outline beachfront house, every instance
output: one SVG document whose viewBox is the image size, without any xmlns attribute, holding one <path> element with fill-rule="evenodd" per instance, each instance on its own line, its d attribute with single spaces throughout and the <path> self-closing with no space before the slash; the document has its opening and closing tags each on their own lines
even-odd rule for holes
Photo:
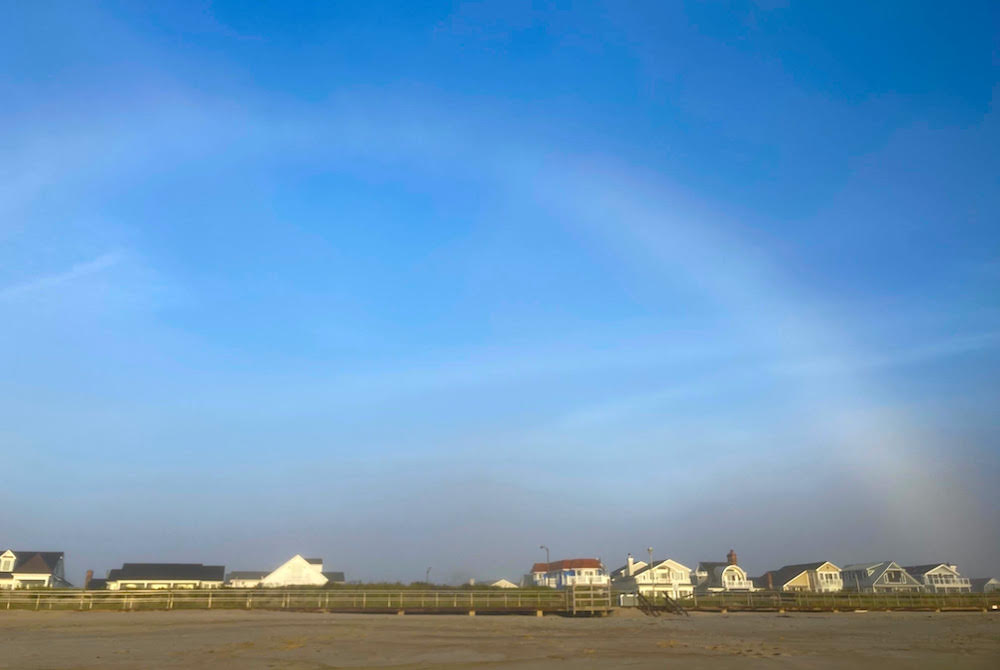
<svg viewBox="0 0 1000 670">
<path fill-rule="evenodd" d="M 651 598 L 665 595 L 674 599 L 690 597 L 694 590 L 691 569 L 672 559 L 655 561 L 650 565 L 643 561 L 636 561 L 630 553 L 624 565 L 611 573 L 611 582 L 617 591 L 639 594 Z"/>
<path fill-rule="evenodd" d="M 731 549 L 727 556 L 727 562 L 700 562 L 695 571 L 695 591 L 699 593 L 744 592 L 754 591 L 755 587 L 745 571 L 739 566 L 736 552 Z"/>
<path fill-rule="evenodd" d="M 971 584 L 969 579 L 961 576 L 955 564 L 941 563 L 903 567 L 905 571 L 923 585 L 925 591 L 932 593 L 971 593 Z"/>
<path fill-rule="evenodd" d="M 65 580 L 64 567 L 64 552 L 44 552 L 6 549 L 0 553 L 0 589 L 63 587 L 72 586 Z"/>
<path fill-rule="evenodd" d="M 124 563 L 122 568 L 109 570 L 105 586 L 109 590 L 146 589 L 184 589 L 217 588 L 224 584 L 225 566 L 209 566 L 198 563 Z"/>
<path fill-rule="evenodd" d="M 485 583 L 489 586 L 494 588 L 511 589 L 516 589 L 520 587 L 513 582 L 505 578 L 501 578 L 494 580 L 487 580 Z"/>
<path fill-rule="evenodd" d="M 753 579 L 755 586 L 760 589 L 779 591 L 817 592 L 822 593 L 840 591 L 844 588 L 840 569 L 835 565 L 829 562 L 813 562 L 811 563 L 787 565 L 773 571 L 768 571 L 761 576 Z"/>
<path fill-rule="evenodd" d="M 989 593 L 1000 592 L 1000 579 L 985 577 L 979 578 L 971 578 L 970 581 L 971 591 L 975 593 Z"/>
<path fill-rule="evenodd" d="M 331 584 L 344 583 L 344 572 L 324 572 L 323 567 L 323 560 L 319 558 L 305 558 L 300 555 L 296 555 L 272 571 L 235 571 L 230 573 L 225 585 L 234 588 L 276 587 L 297 586 L 314 586 L 319 587 Z"/>
<path fill-rule="evenodd" d="M 564 588 L 577 585 L 606 585 L 610 584 L 610 579 L 600 559 L 592 558 L 576 558 L 574 559 L 565 559 L 548 563 L 537 563 L 533 565 L 530 575 L 530 583 L 535 586 L 544 586 L 552 588 Z"/>
<path fill-rule="evenodd" d="M 893 560 L 874 563 L 853 564 L 842 567 L 841 572 L 844 591 L 880 593 L 919 592 L 923 591 L 923 585 Z"/>
</svg>

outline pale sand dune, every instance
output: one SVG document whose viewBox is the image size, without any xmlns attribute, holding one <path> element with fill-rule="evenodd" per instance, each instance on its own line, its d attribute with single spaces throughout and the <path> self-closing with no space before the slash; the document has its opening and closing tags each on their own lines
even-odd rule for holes
<svg viewBox="0 0 1000 670">
<path fill-rule="evenodd" d="M 733 668 L 990 668 L 1000 668 L 1000 615 L 979 613 L 695 614 L 688 618 L 647 618 L 631 611 L 606 618 L 582 619 L 511 616 L 407 616 L 225 611 L 171 612 L 11 612 L 0 612 L 0 668 L 277 668 L 310 669 L 367 667 L 398 668 Z"/>
</svg>

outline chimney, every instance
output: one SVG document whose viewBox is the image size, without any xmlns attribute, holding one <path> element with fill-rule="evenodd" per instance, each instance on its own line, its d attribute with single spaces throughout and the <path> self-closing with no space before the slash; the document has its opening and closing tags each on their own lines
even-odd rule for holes
<svg viewBox="0 0 1000 670">
<path fill-rule="evenodd" d="M 93 570 L 87 570 L 85 577 L 84 588 L 87 589 L 90 583 L 93 578 L 93 574 L 94 574 Z"/>
<path fill-rule="evenodd" d="M 627 576 L 632 577 L 634 574 L 634 560 L 633 556 L 630 552 L 627 557 Z"/>
<path fill-rule="evenodd" d="M 774 590 L 773 583 L 773 573 L 769 571 L 769 572 L 766 573 L 767 579 L 767 584 L 768 590 Z"/>
<path fill-rule="evenodd" d="M 729 565 L 738 565 L 738 560 L 736 552 L 732 548 L 728 554 L 727 553 L 727 558 Z"/>
</svg>

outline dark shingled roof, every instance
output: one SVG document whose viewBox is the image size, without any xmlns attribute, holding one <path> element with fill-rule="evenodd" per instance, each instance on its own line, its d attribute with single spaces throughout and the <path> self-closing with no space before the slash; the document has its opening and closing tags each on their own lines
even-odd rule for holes
<svg viewBox="0 0 1000 670">
<path fill-rule="evenodd" d="M 224 581 L 225 571 L 224 566 L 208 566 L 201 564 L 173 563 L 124 563 L 121 569 L 110 570 L 108 580 L 171 580 Z"/>
<path fill-rule="evenodd" d="M 305 558 L 304 560 L 309 563 L 312 564 L 322 564 L 324 559 L 320 558 Z"/>
<path fill-rule="evenodd" d="M 701 572 L 712 572 L 715 568 L 728 566 L 730 564 L 724 561 L 722 562 L 699 562 L 696 571 Z"/>
<path fill-rule="evenodd" d="M 344 572 L 323 572 L 322 574 L 327 578 L 329 582 L 337 583 L 341 583 L 345 582 L 345 576 Z"/>
<path fill-rule="evenodd" d="M 31 574 L 52 574 L 56 567 L 59 561 L 63 556 L 63 552 L 46 552 L 15 550 L 10 550 L 15 554 L 16 558 L 13 572 Z M 1 550 L 0 554 L 6 553 L 7 550 Z"/>
</svg>

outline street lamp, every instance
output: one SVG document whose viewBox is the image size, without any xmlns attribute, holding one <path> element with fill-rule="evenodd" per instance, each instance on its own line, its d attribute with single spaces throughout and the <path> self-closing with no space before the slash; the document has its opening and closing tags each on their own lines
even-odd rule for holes
<svg viewBox="0 0 1000 670">
<path fill-rule="evenodd" d="M 425 578 L 425 583 L 430 584 L 429 580 L 429 576 L 431 571 L 431 567 L 427 567 L 426 569 Z"/>
<path fill-rule="evenodd" d="M 545 585 L 548 585 L 549 578 L 548 577 L 548 573 L 550 569 L 550 557 L 549 548 L 545 545 L 540 545 L 539 548 L 544 550 L 546 554 L 546 570 L 544 579 L 545 581 Z"/>
</svg>

